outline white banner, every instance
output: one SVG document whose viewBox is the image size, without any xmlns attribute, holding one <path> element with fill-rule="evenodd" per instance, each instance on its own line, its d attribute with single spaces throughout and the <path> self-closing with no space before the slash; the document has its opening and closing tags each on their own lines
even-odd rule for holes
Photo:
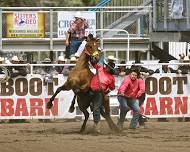
<svg viewBox="0 0 190 152">
<path fill-rule="evenodd" d="M 45 82 L 43 77 L 41 75 L 35 74 L 33 75 L 27 75 L 27 77 L 19 77 L 13 80 L 14 79 L 9 79 L 9 80 L 6 84 L 2 83 L 0 86 L 0 119 L 35 119 L 44 118 L 42 119 L 51 118 L 72 118 L 76 116 L 75 112 L 71 114 L 68 111 L 71 101 L 74 95 L 72 91 L 63 91 L 58 94 L 55 99 L 53 108 L 50 110 L 46 109 L 46 104 L 49 100 L 53 93 L 57 88 L 59 86 L 63 85 L 66 79 L 67 78 L 60 75 L 54 76 L 53 82 L 47 83 Z"/>
<path fill-rule="evenodd" d="M 6 83 L 1 83 L 0 88 L 0 119 L 33 119 L 60 118 L 73 118 L 77 116 L 81 116 L 82 114 L 78 109 L 73 113 L 69 113 L 68 110 L 74 95 L 72 91 L 63 91 L 58 94 L 55 99 L 53 108 L 50 110 L 46 109 L 46 104 L 49 100 L 49 99 L 59 86 L 63 85 L 67 78 L 62 75 L 55 75 L 52 81 L 48 83 L 44 81 L 44 78 L 40 75 L 35 74 L 31 75 L 27 75 L 27 77 L 19 77 L 15 79 L 11 79 Z M 144 103 L 142 107 L 142 113 L 147 116 L 151 118 L 174 117 L 190 117 L 190 102 L 189 98 L 190 86 L 190 75 L 163 74 L 155 74 L 146 79 L 146 98 Z M 119 103 L 117 99 L 117 91 L 124 77 L 116 77 L 116 89 L 110 93 L 111 116 L 119 116 Z M 126 117 L 131 117 L 131 113 L 130 111 Z"/>
<path fill-rule="evenodd" d="M 58 13 L 58 38 L 65 38 L 65 33 L 69 28 L 71 23 L 73 22 L 75 13 L 77 12 L 73 11 L 61 11 L 59 12 Z M 81 13 L 83 17 L 87 20 L 89 27 L 90 28 L 86 29 L 86 34 L 85 32 L 86 37 L 89 33 L 92 33 L 95 37 L 96 35 L 96 13 L 94 12 L 88 12 L 82 11 Z"/>
</svg>

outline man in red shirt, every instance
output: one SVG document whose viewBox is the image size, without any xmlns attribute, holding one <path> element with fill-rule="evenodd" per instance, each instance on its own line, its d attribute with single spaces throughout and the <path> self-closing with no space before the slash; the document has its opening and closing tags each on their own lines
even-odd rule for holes
<svg viewBox="0 0 190 152">
<path fill-rule="evenodd" d="M 130 124 L 130 129 L 136 129 L 140 115 L 139 99 L 145 92 L 145 85 L 143 80 L 141 79 L 137 79 L 139 74 L 140 74 L 138 70 L 134 69 L 131 69 L 130 74 L 125 77 L 119 88 L 118 93 L 118 100 L 120 104 L 120 111 L 119 126 L 122 130 L 126 114 L 131 108 L 133 111 L 133 117 Z"/>
<path fill-rule="evenodd" d="M 90 93 L 92 97 L 93 109 L 94 127 L 97 132 L 100 132 L 99 128 L 100 114 L 103 109 L 103 105 L 104 95 L 107 95 L 110 91 L 115 89 L 115 79 L 113 75 L 114 71 L 115 64 L 112 62 L 113 63 L 108 63 L 105 68 L 102 66 L 98 64 L 95 65 L 96 70 L 96 74 L 93 77 L 91 81 L 91 91 Z"/>
</svg>

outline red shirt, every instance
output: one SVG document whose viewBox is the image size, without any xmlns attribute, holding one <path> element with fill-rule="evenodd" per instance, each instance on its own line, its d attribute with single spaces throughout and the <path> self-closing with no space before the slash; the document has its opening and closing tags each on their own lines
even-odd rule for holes
<svg viewBox="0 0 190 152">
<path fill-rule="evenodd" d="M 97 91 L 101 90 L 100 89 L 100 87 L 101 85 L 101 87 L 104 93 L 106 93 L 107 89 L 112 90 L 116 89 L 115 88 L 115 80 L 114 76 L 107 72 L 102 66 L 98 65 L 96 66 L 95 66 L 98 70 L 100 84 L 100 86 L 99 86 L 98 77 L 97 73 L 94 75 L 91 81 L 91 89 Z"/>
<path fill-rule="evenodd" d="M 141 79 L 137 79 L 133 81 L 131 80 L 130 76 L 126 76 L 121 84 L 121 86 L 120 86 L 118 91 L 118 95 L 123 94 L 127 97 L 135 98 L 139 98 L 144 92 L 145 94 L 145 84 L 143 80 Z"/>
</svg>

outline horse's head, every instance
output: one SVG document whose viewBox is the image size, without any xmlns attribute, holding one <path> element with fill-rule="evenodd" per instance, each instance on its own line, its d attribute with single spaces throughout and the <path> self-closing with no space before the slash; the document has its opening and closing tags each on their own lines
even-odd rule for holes
<svg viewBox="0 0 190 152">
<path fill-rule="evenodd" d="M 98 42 L 99 40 L 95 38 L 91 37 L 89 38 L 88 36 L 87 41 L 87 43 L 85 47 L 85 52 L 90 58 L 91 62 L 95 62 L 99 60 L 101 51 L 98 49 Z"/>
</svg>

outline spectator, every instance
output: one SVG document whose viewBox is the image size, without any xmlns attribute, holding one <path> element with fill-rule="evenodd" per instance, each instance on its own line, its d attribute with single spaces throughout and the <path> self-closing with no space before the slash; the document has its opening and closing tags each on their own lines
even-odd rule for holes
<svg viewBox="0 0 190 152">
<path fill-rule="evenodd" d="M 55 69 L 58 73 L 59 74 L 63 74 L 64 68 L 64 66 L 59 66 L 55 67 Z M 58 59 L 58 64 L 65 64 L 66 60 L 65 60 L 64 56 L 59 56 Z"/>
<path fill-rule="evenodd" d="M 75 19 L 66 33 L 66 46 L 70 48 L 65 52 L 66 54 L 66 58 L 70 58 L 70 56 L 76 53 L 79 47 L 84 39 L 85 35 L 85 31 L 88 27 L 88 22 L 87 24 L 86 18 L 85 20 L 81 14 L 81 12 L 76 12 L 75 16 L 74 17 Z"/>
<path fill-rule="evenodd" d="M 140 78 L 144 79 L 149 76 L 155 73 L 154 72 L 154 71 L 145 67 L 144 67 L 140 65 L 133 65 L 132 64 L 131 69 L 137 69 L 140 73 Z M 142 64 L 142 63 L 138 61 L 138 62 L 133 63 L 135 64 Z"/>
<path fill-rule="evenodd" d="M 177 70 L 177 73 L 182 74 L 186 74 L 190 73 L 190 64 L 188 65 L 180 65 Z M 185 56 L 185 57 L 180 59 L 180 62 L 185 63 L 189 63 L 190 61 L 190 60 L 189 56 Z"/>
<path fill-rule="evenodd" d="M 127 69 L 125 65 L 119 65 L 121 66 L 117 66 L 119 67 L 115 69 L 115 74 L 120 76 L 124 76 L 129 74 L 130 70 L 128 67 Z M 125 64 L 125 61 L 121 61 L 120 64 Z"/>
<path fill-rule="evenodd" d="M 1 56 L 0 59 L 0 64 L 3 64 L 4 60 Z M 0 68 L 0 74 L 5 74 L 2 68 Z"/>
<path fill-rule="evenodd" d="M 71 65 L 72 64 L 76 64 L 77 60 L 78 59 L 74 56 L 72 56 L 70 60 Z"/>
<path fill-rule="evenodd" d="M 51 66 L 43 66 L 41 71 L 40 72 L 41 76 L 42 74 L 44 78 L 44 81 L 48 83 L 53 81 L 53 75 L 56 74 L 57 74 L 57 73 L 53 66 L 49 65 Z M 49 58 L 45 58 L 44 61 L 41 62 L 44 64 L 51 64 L 51 60 Z"/>
<path fill-rule="evenodd" d="M 176 73 L 177 71 L 167 65 L 162 65 L 162 67 L 155 70 L 155 73 Z M 159 63 L 170 63 L 168 61 L 164 61 L 160 60 Z"/>
<path fill-rule="evenodd" d="M 4 58 L 0 57 L 0 83 L 4 83 L 7 82 L 10 77 L 10 74 L 6 66 L 2 66 L 1 64 L 4 64 Z"/>
<path fill-rule="evenodd" d="M 112 55 L 109 55 L 106 60 L 109 64 L 109 62 L 114 62 L 114 63 L 119 60 Z"/>
<path fill-rule="evenodd" d="M 10 73 L 10 77 L 13 78 L 17 77 L 18 76 L 26 76 L 28 73 L 27 68 L 22 66 L 9 66 L 8 69 Z M 17 56 L 13 56 L 11 62 L 13 64 L 20 64 L 20 61 Z"/>
<path fill-rule="evenodd" d="M 68 76 L 70 72 L 75 66 L 76 65 L 68 65 L 70 66 L 65 66 L 63 69 L 62 73 L 64 76 Z M 74 56 L 72 56 L 70 60 L 70 64 L 76 64 L 77 60 L 78 59 Z"/>
</svg>

